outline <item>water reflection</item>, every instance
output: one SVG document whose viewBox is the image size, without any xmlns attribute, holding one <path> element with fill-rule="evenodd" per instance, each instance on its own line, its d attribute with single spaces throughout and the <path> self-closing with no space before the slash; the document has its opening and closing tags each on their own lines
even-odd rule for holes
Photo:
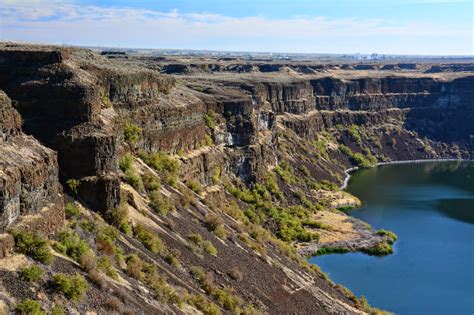
<svg viewBox="0 0 474 315">
<path fill-rule="evenodd" d="M 383 258 L 373 257 L 358 253 L 339 255 L 329 255 L 311 258 L 310 262 L 316 263 L 325 271 L 329 273 L 334 281 L 347 286 L 358 295 L 365 295 L 371 303 L 379 307 L 401 314 L 474 314 L 474 162 L 435 162 L 415 164 L 389 165 L 356 172 L 349 183 L 348 190 L 360 198 L 364 204 L 363 208 L 353 211 L 352 215 L 368 222 L 376 229 L 381 228 L 391 229 L 400 237 L 395 246 L 395 254 Z"/>
</svg>

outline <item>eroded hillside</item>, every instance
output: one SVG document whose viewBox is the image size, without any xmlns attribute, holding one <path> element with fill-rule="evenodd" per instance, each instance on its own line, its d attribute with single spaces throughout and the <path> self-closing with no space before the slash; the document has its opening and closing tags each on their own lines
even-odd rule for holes
<svg viewBox="0 0 474 315">
<path fill-rule="evenodd" d="M 472 159 L 474 151 L 474 76 L 468 64 L 405 66 L 401 64 L 381 66 L 261 63 L 233 60 L 173 60 L 139 57 L 106 58 L 82 49 L 2 44 L 0 51 L 0 184 L 0 311 L 11 312 L 19 308 L 42 308 L 47 314 L 62 311 L 136 313 L 189 313 L 350 314 L 377 311 L 333 282 L 301 256 L 338 251 L 360 250 L 372 254 L 389 254 L 396 236 L 386 231 L 373 231 L 364 223 L 347 216 L 342 210 L 358 205 L 360 201 L 339 189 L 348 167 L 370 167 L 381 161 L 444 158 Z"/>
</svg>

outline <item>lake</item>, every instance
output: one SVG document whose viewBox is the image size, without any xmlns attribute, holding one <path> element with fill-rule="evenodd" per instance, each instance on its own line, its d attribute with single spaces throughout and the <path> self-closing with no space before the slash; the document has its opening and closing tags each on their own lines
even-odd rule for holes
<svg viewBox="0 0 474 315">
<path fill-rule="evenodd" d="M 429 314 L 470 315 L 474 314 L 474 162 L 427 162 L 423 163 L 385 165 L 370 169 L 361 170 L 352 174 L 347 191 L 360 198 L 364 205 L 361 209 L 353 210 L 350 214 L 371 224 L 374 229 L 384 228 L 394 231 L 399 237 L 394 246 L 394 254 L 383 257 L 375 257 L 360 253 L 334 254 L 309 258 L 310 262 L 318 265 L 330 276 L 333 281 L 349 288 L 358 296 L 364 295 L 373 306 L 399 314 Z"/>
</svg>

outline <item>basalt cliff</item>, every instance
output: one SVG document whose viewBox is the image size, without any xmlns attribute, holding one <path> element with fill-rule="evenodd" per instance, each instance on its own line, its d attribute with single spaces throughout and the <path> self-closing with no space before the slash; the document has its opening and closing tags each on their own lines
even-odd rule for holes
<svg viewBox="0 0 474 315">
<path fill-rule="evenodd" d="M 29 307 L 56 314 L 78 312 L 145 314 L 221 314 L 354 314 L 382 313 L 331 280 L 315 266 L 309 265 L 303 256 L 333 251 L 364 251 L 370 254 L 390 254 L 394 235 L 378 232 L 341 211 L 361 203 L 356 198 L 339 189 L 346 175 L 345 170 L 352 167 L 372 167 L 379 162 L 426 159 L 472 159 L 474 155 L 474 65 L 467 63 L 436 63 L 339 64 L 311 62 L 256 61 L 214 58 L 101 55 L 85 49 L 2 43 L 0 51 L 0 313 L 20 312 Z"/>
</svg>

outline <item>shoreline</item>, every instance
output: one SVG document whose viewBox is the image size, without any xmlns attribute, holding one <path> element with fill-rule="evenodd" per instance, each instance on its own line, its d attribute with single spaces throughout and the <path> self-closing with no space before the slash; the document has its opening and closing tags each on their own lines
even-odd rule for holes
<svg viewBox="0 0 474 315">
<path fill-rule="evenodd" d="M 422 163 L 435 162 L 454 162 L 456 161 L 461 162 L 465 162 L 474 161 L 473 159 L 463 159 L 447 158 L 443 158 L 441 159 L 428 159 L 408 160 L 392 161 L 384 162 L 380 162 L 376 163 L 374 167 L 383 166 L 383 165 L 400 164 Z M 349 181 L 351 177 L 351 173 L 355 171 L 360 169 L 360 167 L 355 166 L 357 167 L 352 167 L 345 170 L 344 171 L 345 176 L 343 183 L 340 187 L 341 191 L 347 188 Z"/>
<path fill-rule="evenodd" d="M 354 229 L 359 235 L 360 237 L 327 243 L 312 243 L 301 246 L 298 250 L 299 253 L 306 257 L 313 257 L 317 253 L 318 249 L 327 247 L 330 248 L 343 248 L 348 250 L 348 252 L 362 252 L 379 244 L 386 241 L 386 238 L 375 234 L 371 229 L 367 228 L 367 224 L 361 220 L 353 217 L 349 214 L 345 213 L 346 219 L 353 224 Z M 408 160 L 381 162 L 377 163 L 374 167 L 379 166 L 395 164 L 408 164 L 436 162 L 470 162 L 474 161 L 473 159 L 457 159 L 448 158 L 444 159 L 432 159 Z M 359 169 L 359 167 L 354 167 L 344 170 L 346 176 L 343 183 L 344 184 L 340 187 L 343 191 L 347 186 L 351 177 L 351 173 Z"/>
</svg>

